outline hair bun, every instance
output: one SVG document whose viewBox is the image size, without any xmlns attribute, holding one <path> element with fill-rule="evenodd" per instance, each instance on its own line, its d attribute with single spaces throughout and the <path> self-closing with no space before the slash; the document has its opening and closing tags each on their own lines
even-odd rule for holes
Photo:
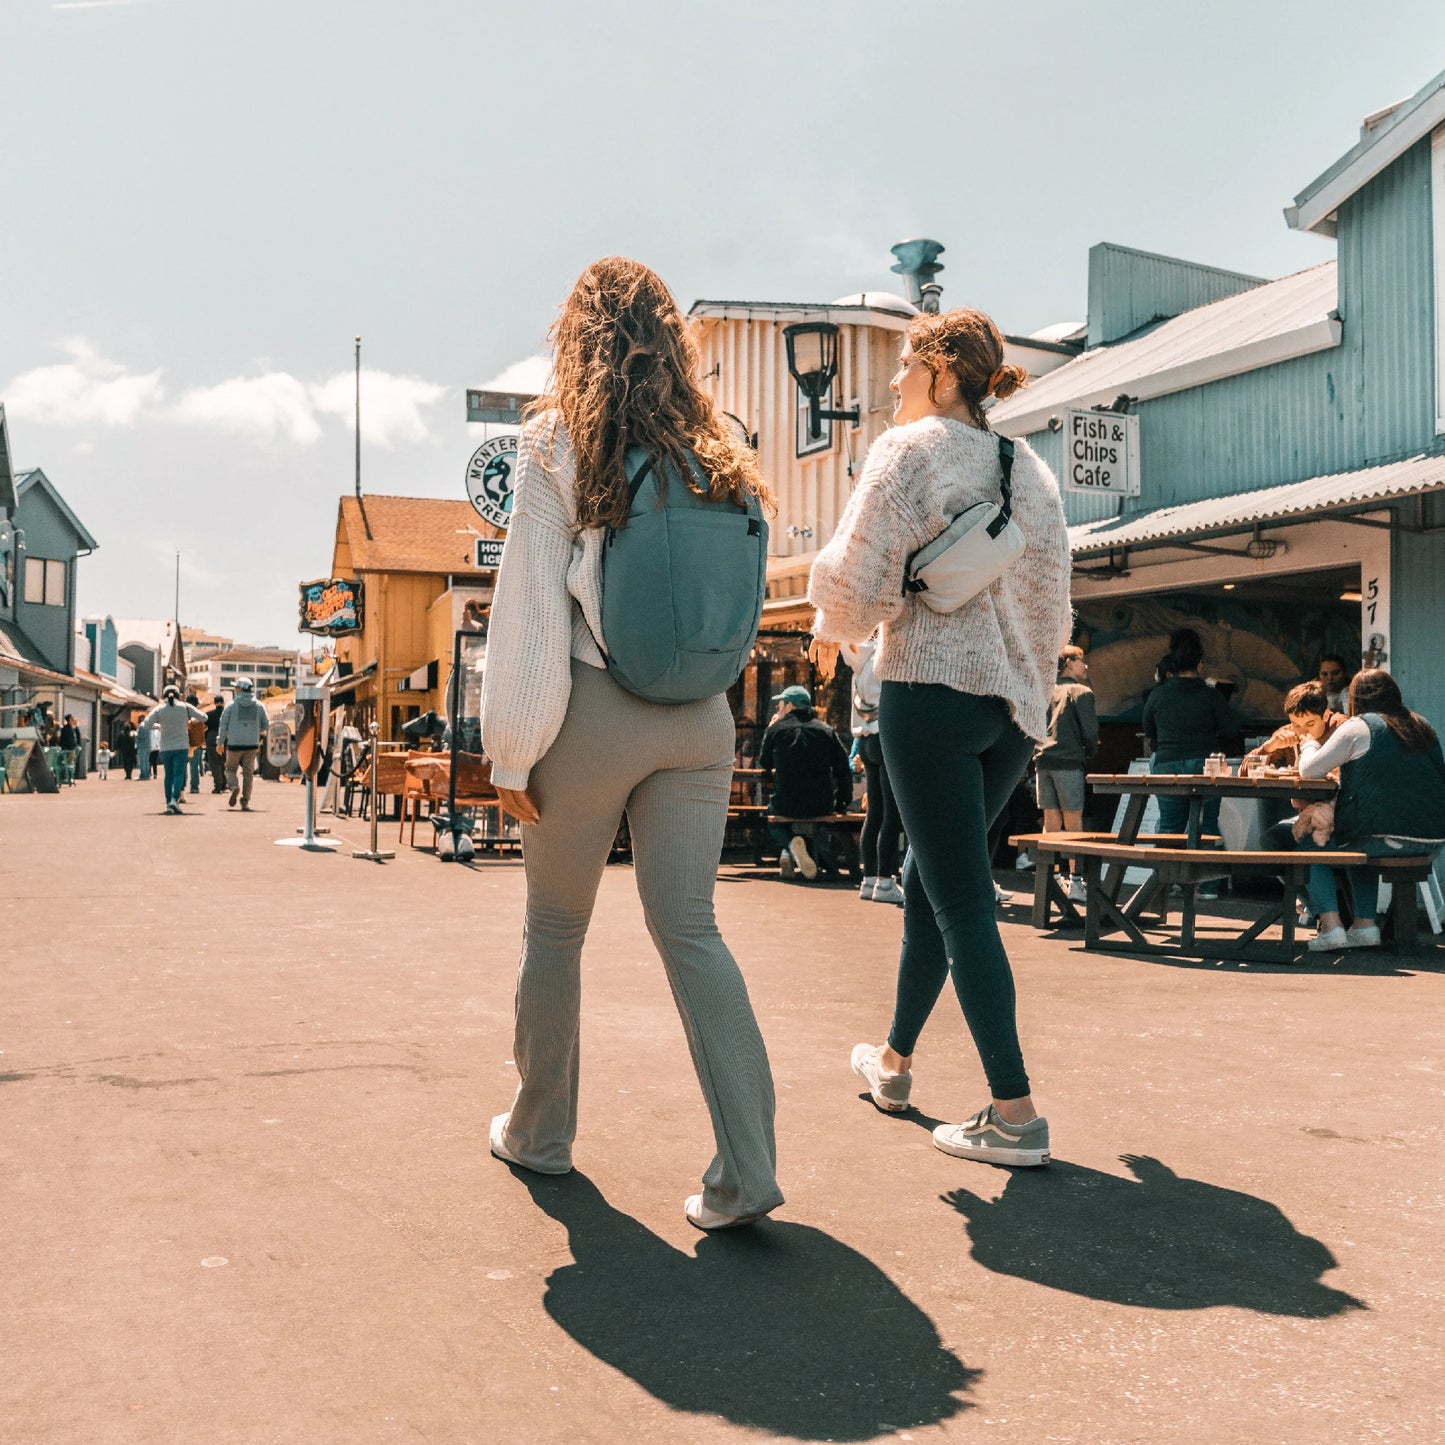
<svg viewBox="0 0 1445 1445">
<path fill-rule="evenodd" d="M 1019 388 L 1027 384 L 1027 373 L 1023 368 L 1011 363 L 1004 363 L 996 369 L 989 380 L 988 392 L 1000 400 L 1005 399 L 1016 392 Z"/>
</svg>

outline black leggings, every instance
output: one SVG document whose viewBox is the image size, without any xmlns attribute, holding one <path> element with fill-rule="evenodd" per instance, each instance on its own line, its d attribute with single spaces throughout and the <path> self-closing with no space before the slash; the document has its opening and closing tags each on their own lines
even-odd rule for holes
<svg viewBox="0 0 1445 1445">
<path fill-rule="evenodd" d="M 989 827 L 1006 806 L 1032 755 L 1033 743 L 1016 727 L 1002 699 L 970 695 L 941 684 L 883 683 L 880 710 L 882 748 L 910 846 L 903 873 L 904 925 L 894 1017 L 887 1043 L 901 1055 L 909 1057 L 950 973 L 994 1098 L 1006 1101 L 1030 1093 L 1017 1035 L 1013 976 L 998 930 L 987 840 Z"/>
<path fill-rule="evenodd" d="M 861 862 L 864 876 L 872 878 L 892 878 L 898 873 L 900 824 L 898 811 L 878 737 L 873 735 L 862 738 L 859 753 L 865 769 L 867 810 L 860 838 Z"/>
</svg>

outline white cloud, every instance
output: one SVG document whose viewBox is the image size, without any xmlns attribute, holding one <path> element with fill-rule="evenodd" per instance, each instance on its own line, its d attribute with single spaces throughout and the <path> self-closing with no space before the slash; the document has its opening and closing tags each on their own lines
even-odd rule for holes
<svg viewBox="0 0 1445 1445">
<path fill-rule="evenodd" d="M 322 437 L 324 419 L 337 418 L 349 431 L 355 408 L 355 374 L 347 370 L 316 384 L 275 368 L 187 389 L 169 405 L 159 370 L 139 374 L 101 356 L 90 342 L 74 339 L 57 348 L 70 359 L 19 374 L 1 393 L 13 418 L 77 431 L 94 426 L 129 426 L 141 418 L 218 429 L 264 444 L 312 445 Z M 363 368 L 361 379 L 362 436 L 368 443 L 388 448 L 434 440 L 428 413 L 449 394 L 449 388 L 419 377 Z M 82 439 L 75 444 L 80 451 L 93 444 Z"/>
<path fill-rule="evenodd" d="M 420 443 L 429 440 L 432 435 L 423 412 L 435 405 L 447 394 L 448 388 L 417 377 L 392 374 L 363 367 L 361 374 L 361 428 L 363 440 L 389 448 L 397 442 Z M 309 389 L 316 411 L 352 422 L 355 411 L 355 372 L 342 372 Z"/>
<path fill-rule="evenodd" d="M 496 391 L 510 391 L 532 395 L 543 393 L 546 387 L 551 367 L 551 356 L 544 354 L 538 354 L 514 362 L 497 375 L 481 385 L 480 389 Z"/>
<path fill-rule="evenodd" d="M 234 378 L 209 387 L 194 388 L 186 392 L 175 405 L 171 414 L 184 423 L 212 426 L 265 442 L 281 439 L 307 446 L 319 440 L 322 431 L 317 421 L 310 388 L 287 372 L 272 372 L 256 377 Z"/>
<path fill-rule="evenodd" d="M 46 426 L 77 427 L 95 423 L 110 426 L 127 426 L 164 399 L 160 370 L 137 374 L 100 356 L 88 342 L 73 339 L 57 348 L 71 357 L 68 361 L 32 369 L 13 378 L 5 392 L 6 405 L 12 416 Z"/>
</svg>

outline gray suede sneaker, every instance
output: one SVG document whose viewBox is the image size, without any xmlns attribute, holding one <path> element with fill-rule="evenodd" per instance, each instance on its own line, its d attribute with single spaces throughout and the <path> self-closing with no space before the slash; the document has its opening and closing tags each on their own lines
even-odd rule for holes
<svg viewBox="0 0 1445 1445">
<path fill-rule="evenodd" d="M 904 1112 L 909 1106 L 909 1096 L 911 1088 L 911 1072 L 888 1074 L 882 1070 L 880 1061 L 881 1047 L 860 1042 L 852 1051 L 851 1062 L 853 1071 L 868 1087 L 873 1101 L 878 1108 L 887 1112 Z"/>
<path fill-rule="evenodd" d="M 990 1105 L 965 1122 L 957 1125 L 941 1125 L 933 1131 L 934 1146 L 950 1156 L 976 1159 L 995 1164 L 1023 1167 L 1046 1165 L 1051 1159 L 1048 1123 L 1042 1116 L 1020 1126 L 1007 1124 Z"/>
</svg>

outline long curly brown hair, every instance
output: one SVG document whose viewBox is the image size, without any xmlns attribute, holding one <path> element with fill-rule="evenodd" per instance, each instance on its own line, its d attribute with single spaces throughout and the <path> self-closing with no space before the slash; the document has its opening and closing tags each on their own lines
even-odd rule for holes
<svg viewBox="0 0 1445 1445">
<path fill-rule="evenodd" d="M 1356 674 L 1349 687 L 1348 702 L 1350 716 L 1356 717 L 1372 712 L 1380 714 L 1408 752 L 1424 751 L 1436 738 L 1436 733 L 1428 721 L 1406 707 L 1398 684 L 1391 674 L 1383 669 L 1365 668 Z"/>
<path fill-rule="evenodd" d="M 577 515 L 582 526 L 625 527 L 629 504 L 624 458 L 629 446 L 646 450 L 662 488 L 670 468 L 701 493 L 688 463 L 694 457 L 708 480 L 708 496 L 745 505 L 753 495 L 771 509 L 774 501 L 750 447 L 719 419 L 711 399 L 698 385 L 699 354 L 675 300 L 659 276 L 644 265 L 623 257 L 607 257 L 590 264 L 577 280 L 549 334 L 555 354 L 548 392 L 529 405 L 528 416 L 552 412 L 560 417 L 575 455 Z"/>
</svg>

